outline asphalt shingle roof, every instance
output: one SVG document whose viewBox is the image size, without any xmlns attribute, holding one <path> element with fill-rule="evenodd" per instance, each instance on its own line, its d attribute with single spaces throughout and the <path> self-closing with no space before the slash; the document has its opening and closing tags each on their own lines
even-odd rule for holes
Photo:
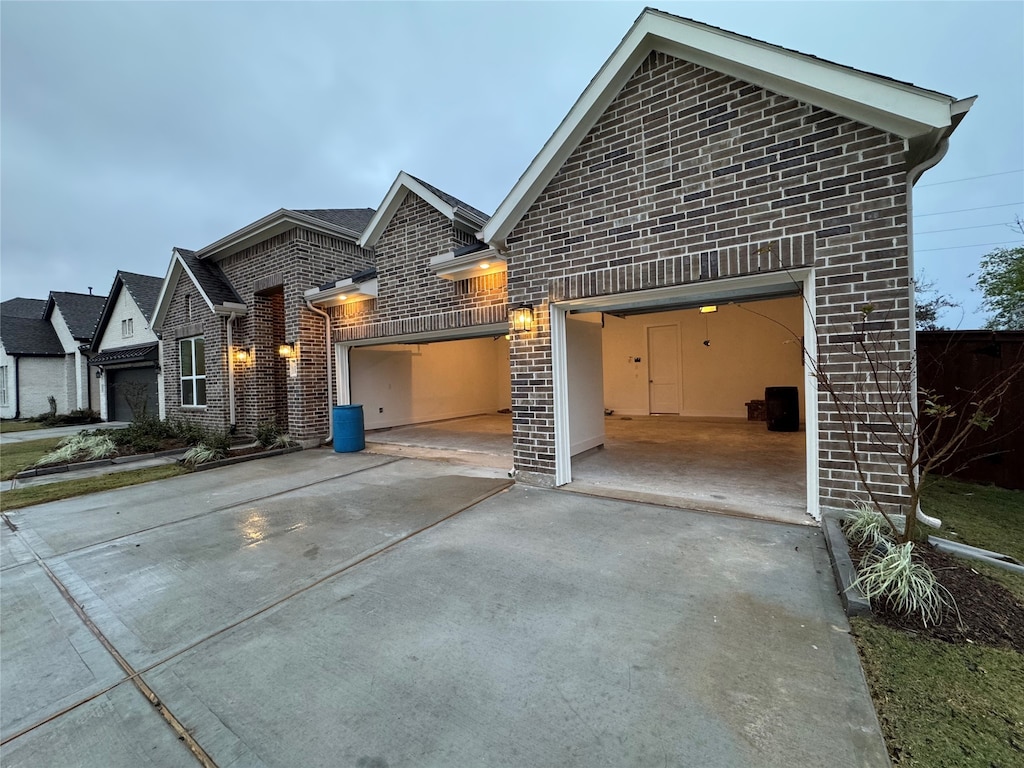
<svg viewBox="0 0 1024 768">
<path fill-rule="evenodd" d="M 58 308 L 73 337 L 80 341 L 91 341 L 101 315 L 106 300 L 106 296 L 100 296 L 68 292 L 51 292 L 45 316 L 49 316 L 51 301 Z"/>
<path fill-rule="evenodd" d="M 40 318 L 28 318 L 5 314 L 0 319 L 0 337 L 7 353 L 11 355 L 46 356 L 64 356 L 64 350 L 55 330 L 48 320 Z"/>
<path fill-rule="evenodd" d="M 16 297 L 0 303 L 0 316 L 7 317 L 15 317 L 37 319 L 42 319 L 47 302 L 43 299 L 36 299 Z"/>
<path fill-rule="evenodd" d="M 361 233 L 375 214 L 375 210 L 371 208 L 359 208 L 357 209 L 310 209 L 302 210 L 296 209 L 295 213 L 307 215 L 347 229 Z"/>
<path fill-rule="evenodd" d="M 230 303 L 244 304 L 244 302 L 224 274 L 216 264 L 206 260 L 201 260 L 195 256 L 195 252 L 187 249 L 175 248 L 199 284 L 199 287 L 211 302 L 215 305 Z"/>
<path fill-rule="evenodd" d="M 414 179 L 439 197 L 454 208 L 470 212 L 478 218 L 485 222 L 490 219 L 490 215 L 483 212 L 459 199 L 416 177 L 409 174 L 410 177 Z"/>
<path fill-rule="evenodd" d="M 131 296 L 142 312 L 147 321 L 151 321 L 162 286 L 163 282 L 162 278 L 118 270 L 118 275 Z"/>
</svg>

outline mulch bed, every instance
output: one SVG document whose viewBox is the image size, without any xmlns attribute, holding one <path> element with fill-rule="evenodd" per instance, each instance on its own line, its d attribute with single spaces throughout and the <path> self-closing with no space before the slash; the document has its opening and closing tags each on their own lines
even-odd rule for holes
<svg viewBox="0 0 1024 768">
<path fill-rule="evenodd" d="M 921 636 L 955 644 L 972 644 L 1009 648 L 1024 654 L 1024 605 L 1000 583 L 974 570 L 968 561 L 936 550 L 928 544 L 916 544 L 915 550 L 919 556 L 933 571 L 939 583 L 949 590 L 956 602 L 962 624 L 958 625 L 956 611 L 949 611 L 940 624 L 924 627 L 919 616 L 902 616 L 894 613 L 877 600 L 871 604 L 877 621 L 891 627 L 911 632 Z M 855 564 L 860 562 L 863 551 L 851 546 L 851 555 Z"/>
</svg>

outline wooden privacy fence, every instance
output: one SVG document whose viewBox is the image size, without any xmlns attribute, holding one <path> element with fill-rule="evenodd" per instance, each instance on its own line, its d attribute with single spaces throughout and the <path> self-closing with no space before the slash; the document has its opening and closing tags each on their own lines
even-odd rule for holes
<svg viewBox="0 0 1024 768">
<path fill-rule="evenodd" d="M 917 335 L 920 389 L 934 391 L 943 396 L 945 402 L 962 409 L 985 385 L 1024 360 L 1024 331 L 919 331 Z M 1018 373 L 1001 403 L 1001 409 L 989 431 L 976 430 L 961 449 L 941 467 L 940 472 L 966 480 L 992 484 L 1009 489 L 1024 489 L 1024 375 Z"/>
</svg>

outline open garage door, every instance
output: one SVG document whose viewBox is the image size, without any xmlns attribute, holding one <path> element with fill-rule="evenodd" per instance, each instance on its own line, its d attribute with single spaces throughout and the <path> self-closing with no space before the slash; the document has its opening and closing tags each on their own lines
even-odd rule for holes
<svg viewBox="0 0 1024 768">
<path fill-rule="evenodd" d="M 363 405 L 367 439 L 374 442 L 440 450 L 449 450 L 501 455 L 506 464 L 511 462 L 511 380 L 509 366 L 509 344 L 503 326 L 497 329 L 478 329 L 472 337 L 445 338 L 434 335 L 381 344 L 366 343 L 341 350 L 347 364 L 350 402 Z"/>
<path fill-rule="evenodd" d="M 564 387 L 563 416 L 556 396 L 556 450 L 567 450 L 569 462 L 557 458 L 561 471 L 557 481 L 588 492 L 664 501 L 693 508 L 734 512 L 795 522 L 810 522 L 807 513 L 816 510 L 816 458 L 816 410 L 807 394 L 808 375 L 803 363 L 806 305 L 799 287 L 791 282 L 776 286 L 759 285 L 730 295 L 677 297 L 675 303 L 662 293 L 647 304 L 639 294 L 591 300 L 592 310 L 585 302 L 571 303 L 560 314 L 564 364 L 556 390 Z M 579 327 L 600 328 L 600 353 L 582 353 Z M 600 400 L 580 398 L 580 392 L 592 389 L 594 377 L 579 360 L 584 355 L 599 366 Z M 577 446 L 588 437 L 598 416 L 603 420 L 602 448 L 580 452 Z M 788 418 L 768 422 L 772 403 L 765 403 L 767 389 L 770 400 L 784 399 Z"/>
</svg>

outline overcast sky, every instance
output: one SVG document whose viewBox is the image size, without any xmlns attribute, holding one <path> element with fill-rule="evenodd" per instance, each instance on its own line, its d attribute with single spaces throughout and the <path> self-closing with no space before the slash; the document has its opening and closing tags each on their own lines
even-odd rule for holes
<svg viewBox="0 0 1024 768">
<path fill-rule="evenodd" d="M 50 290 L 107 292 L 117 269 L 163 276 L 173 245 L 198 249 L 279 208 L 377 207 L 399 170 L 406 170 L 490 213 L 498 205 L 643 9 L 643 3 L 46 3 L 0 2 L 2 198 L 0 202 L 0 291 L 4 300 L 16 296 L 45 298 Z M 993 244 L 1023 239 L 1007 227 L 1024 209 L 1024 4 L 1019 2 L 837 3 L 722 2 L 660 2 L 666 11 L 959 97 L 980 96 L 953 138 L 947 158 L 920 181 L 915 193 L 918 268 L 964 305 L 965 313 L 945 316 L 948 324 L 976 328 L 984 321 L 970 275 Z"/>
</svg>

